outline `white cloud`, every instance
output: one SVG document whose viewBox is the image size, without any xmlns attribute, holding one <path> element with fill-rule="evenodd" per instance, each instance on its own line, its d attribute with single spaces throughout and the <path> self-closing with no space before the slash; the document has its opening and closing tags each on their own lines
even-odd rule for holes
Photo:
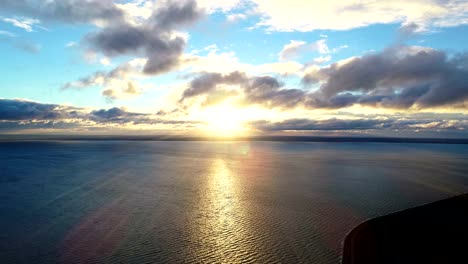
<svg viewBox="0 0 468 264">
<path fill-rule="evenodd" d="M 289 44 L 286 44 L 283 48 L 279 53 L 279 57 L 280 61 L 285 61 L 293 59 L 297 57 L 302 53 L 309 52 L 317 52 L 321 54 L 327 54 L 331 52 L 326 42 L 326 39 L 321 39 L 312 43 L 308 43 L 304 41 L 291 40 Z"/>
<path fill-rule="evenodd" d="M 235 14 L 231 14 L 227 15 L 227 19 L 228 21 L 233 23 L 238 21 L 247 19 L 247 15 L 241 13 L 237 13 Z"/>
<path fill-rule="evenodd" d="M 313 61 L 314 64 L 322 64 L 330 61 L 332 57 L 329 55 L 325 56 L 322 56 L 314 58 Z"/>
<path fill-rule="evenodd" d="M 235 8 L 239 6 L 243 1 L 241 0 L 219 0 L 215 1 L 211 0 L 197 0 L 197 4 L 201 7 L 207 9 L 210 13 L 219 10 L 226 12 Z"/>
<path fill-rule="evenodd" d="M 210 52 L 205 56 L 190 54 L 185 54 L 182 59 L 184 62 L 181 68 L 186 69 L 188 68 L 191 72 L 212 72 L 227 73 L 238 70 L 242 69 L 243 65 L 239 61 L 234 52 L 227 52 L 217 53 L 216 51 Z"/>
<path fill-rule="evenodd" d="M 459 0 L 451 1 L 427 0 L 392 0 L 386 1 L 364 0 L 331 0 L 327 1 L 317 0 L 310 0 L 306 1 L 300 0 L 252 0 L 256 5 L 257 12 L 263 16 L 259 25 L 266 27 L 270 30 L 281 31 L 309 31 L 322 29 L 341 30 L 345 30 L 369 25 L 382 23 L 386 24 L 391 23 L 415 23 L 423 26 L 423 28 L 434 26 L 443 27 L 460 25 L 468 23 L 468 1 Z"/>
<path fill-rule="evenodd" d="M 214 53 L 213 52 L 215 53 L 219 51 L 219 49 L 217 45 L 215 44 L 211 44 L 213 45 L 210 45 L 206 47 L 202 50 L 207 51 L 210 53 Z"/>
<path fill-rule="evenodd" d="M 105 57 L 101 58 L 99 61 L 102 65 L 109 66 L 111 65 L 111 62 L 109 58 Z"/>
<path fill-rule="evenodd" d="M 78 44 L 76 42 L 72 41 L 68 42 L 65 46 L 65 47 L 70 48 L 74 47 Z"/>
<path fill-rule="evenodd" d="M 21 28 L 28 32 L 33 32 L 33 26 L 40 23 L 40 20 L 36 19 L 27 18 L 21 17 L 22 18 L 16 17 L 14 18 L 2 18 L 2 21 L 10 24 L 16 27 Z"/>
<path fill-rule="evenodd" d="M 279 59 L 282 60 L 282 61 L 291 59 L 297 56 L 300 51 L 303 50 L 307 43 L 308 42 L 303 41 L 291 40 L 290 43 L 285 45 L 278 55 L 279 55 Z"/>
<path fill-rule="evenodd" d="M 187 70 L 194 73 L 207 72 L 213 72 L 227 74 L 236 71 L 240 71 L 258 75 L 267 74 L 292 75 L 302 75 L 303 64 L 293 61 L 258 64 L 241 63 L 234 52 L 223 52 L 219 53 L 215 51 L 207 54 L 206 56 L 196 55 L 192 53 L 184 55 L 182 59 L 184 61 L 178 70 Z"/>
<path fill-rule="evenodd" d="M 326 42 L 326 39 L 321 39 L 312 44 L 312 48 L 317 50 L 319 53 L 324 54 L 330 53 L 330 48 L 329 50 L 328 46 Z"/>
<path fill-rule="evenodd" d="M 116 7 L 121 9 L 124 12 L 126 20 L 131 24 L 135 25 L 140 24 L 151 16 L 155 7 L 155 4 L 151 1 L 137 0 L 132 2 L 116 4 Z"/>
<path fill-rule="evenodd" d="M 80 79 L 75 81 L 66 83 L 62 86 L 62 90 L 75 89 L 84 89 L 96 86 L 104 88 L 103 89 L 101 94 L 109 100 L 130 98 L 141 94 L 147 87 L 139 81 L 145 77 L 141 73 L 147 59 L 137 58 L 120 65 L 111 71 L 109 72 L 96 72 L 92 75 Z M 106 63 L 105 58 L 100 59 L 101 64 Z"/>
<path fill-rule="evenodd" d="M 346 49 L 350 47 L 347 45 L 341 45 L 341 46 L 333 48 L 331 52 L 334 53 L 336 53 L 344 49 Z"/>
</svg>

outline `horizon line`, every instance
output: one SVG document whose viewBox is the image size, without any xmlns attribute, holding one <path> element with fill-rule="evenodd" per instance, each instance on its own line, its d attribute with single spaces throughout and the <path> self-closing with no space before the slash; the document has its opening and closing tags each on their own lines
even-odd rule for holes
<svg viewBox="0 0 468 264">
<path fill-rule="evenodd" d="M 211 141 L 215 142 L 226 141 L 262 141 L 285 142 L 343 142 L 394 143 L 418 143 L 451 144 L 468 144 L 468 138 L 441 138 L 419 137 L 392 137 L 370 136 L 254 136 L 232 137 L 219 137 L 197 136 L 162 135 L 86 135 L 61 135 L 39 134 L 5 134 L 0 136 L 0 142 L 23 141 L 41 141 L 54 140 L 77 141 L 83 140 L 98 141 Z"/>
</svg>

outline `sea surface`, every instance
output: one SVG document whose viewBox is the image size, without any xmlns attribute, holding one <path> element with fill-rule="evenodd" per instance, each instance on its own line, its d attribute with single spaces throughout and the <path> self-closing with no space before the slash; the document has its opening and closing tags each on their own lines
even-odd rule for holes
<svg viewBox="0 0 468 264">
<path fill-rule="evenodd" d="M 343 239 L 352 228 L 367 219 L 468 192 L 468 145 L 375 143 L 238 142 L 106 141 L 24 141 L 0 143 L 0 263 L 340 263 Z"/>
</svg>

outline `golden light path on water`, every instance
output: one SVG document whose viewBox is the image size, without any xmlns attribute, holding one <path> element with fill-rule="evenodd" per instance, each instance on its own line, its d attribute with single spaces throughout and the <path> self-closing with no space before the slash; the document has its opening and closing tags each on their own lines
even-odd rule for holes
<svg viewBox="0 0 468 264">
<path fill-rule="evenodd" d="M 255 260 L 257 252 L 253 243 L 255 239 L 251 237 L 246 214 L 241 201 L 241 192 L 239 182 L 239 176 L 234 169 L 239 164 L 232 164 L 240 161 L 229 161 L 219 158 L 214 160 L 209 169 L 206 180 L 206 189 L 202 196 L 200 205 L 200 215 L 196 224 L 196 233 L 194 234 L 200 245 L 196 250 L 196 259 L 201 260 L 205 260 L 209 259 L 221 263 L 228 261 L 231 263 L 236 263 L 251 262 Z"/>
</svg>

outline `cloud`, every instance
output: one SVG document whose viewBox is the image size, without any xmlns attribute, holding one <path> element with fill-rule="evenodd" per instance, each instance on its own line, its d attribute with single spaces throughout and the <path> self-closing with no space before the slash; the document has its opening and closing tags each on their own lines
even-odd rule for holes
<svg viewBox="0 0 468 264">
<path fill-rule="evenodd" d="M 377 53 L 373 53 L 351 59 L 343 63 L 336 63 L 308 74 L 304 77 L 303 82 L 308 83 L 322 82 L 319 89 L 316 93 L 309 95 L 307 105 L 311 107 L 326 107 L 337 108 L 357 104 L 393 108 L 426 108 L 465 103 L 468 98 L 468 55 L 460 54 L 450 57 L 442 51 L 421 47 L 400 46 L 389 48 Z"/>
<path fill-rule="evenodd" d="M 277 1 L 265 0 L 251 0 L 256 6 L 256 10 L 261 16 L 261 21 L 258 26 L 265 26 L 268 30 L 283 31 L 301 31 L 326 30 L 346 30 L 376 24 L 385 24 L 396 23 L 409 24 L 414 23 L 422 26 L 422 28 L 437 27 L 445 27 L 468 24 L 468 3 L 464 1 L 451 0 L 445 1 L 432 0 L 422 1 L 418 0 L 398 1 L 360 1 L 356 0 L 342 1 L 327 1 L 325 5 L 323 1 L 317 0 L 304 1 L 300 0 Z"/>
<path fill-rule="evenodd" d="M 73 41 L 70 41 L 66 43 L 65 47 L 68 48 L 72 48 L 78 45 L 77 44 L 77 43 Z"/>
<path fill-rule="evenodd" d="M 112 100 L 140 94 L 144 91 L 138 81 L 142 77 L 141 72 L 146 62 L 146 59 L 136 59 L 120 65 L 109 72 L 98 71 L 91 75 L 74 81 L 65 83 L 61 88 L 62 90 L 75 89 L 85 89 L 89 87 L 96 86 L 104 87 L 103 96 L 110 100 Z"/>
<path fill-rule="evenodd" d="M 379 52 L 375 52 L 337 62 L 325 67 L 312 66 L 307 69 L 302 81 L 306 85 L 306 89 L 287 87 L 275 77 L 268 75 L 250 76 L 243 72 L 219 73 L 202 73 L 198 75 L 189 83 L 188 87 L 182 95 L 180 102 L 193 97 L 206 97 L 210 93 L 231 90 L 233 85 L 237 93 L 224 93 L 228 96 L 243 97 L 242 104 L 257 104 L 269 108 L 292 108 L 301 107 L 309 109 L 317 109 L 324 108 L 335 109 L 349 107 L 354 105 L 369 106 L 376 108 L 407 109 L 423 109 L 450 106 L 456 108 L 466 108 L 468 97 L 468 55 L 464 54 L 448 56 L 445 52 L 423 47 L 413 46 L 395 46 Z M 315 89 L 308 89 L 312 86 L 318 87 Z"/>
<path fill-rule="evenodd" d="M 210 13 L 217 12 L 215 11 L 227 12 L 233 9 L 234 9 L 243 3 L 243 0 L 224 0 L 220 1 L 204 0 L 197 0 L 198 5 L 203 8 L 207 10 Z"/>
<path fill-rule="evenodd" d="M 175 126 L 190 127 L 200 123 L 196 121 L 169 119 L 162 119 L 156 114 L 140 113 L 130 112 L 123 108 L 115 108 L 93 110 L 63 105 L 53 104 L 46 104 L 32 101 L 17 99 L 0 99 L 0 130 L 8 130 L 19 131 L 27 129 L 57 129 L 61 130 L 80 129 L 94 130 L 100 128 L 105 128 L 118 129 L 127 126 L 134 129 L 151 129 L 170 128 Z"/>
<path fill-rule="evenodd" d="M 170 131 L 174 129 L 182 129 L 185 133 L 197 131 L 201 121 L 176 119 L 171 114 L 165 114 L 163 119 L 161 114 L 138 113 L 129 111 L 124 108 L 115 107 L 107 109 L 89 109 L 57 104 L 46 104 L 32 101 L 17 99 L 0 99 L 0 131 L 38 131 L 43 130 L 48 131 L 52 129 L 56 131 L 98 131 L 102 129 L 111 133 L 121 129 L 131 129 L 140 131 L 147 130 L 159 130 Z M 287 119 L 278 121 L 268 120 L 256 120 L 248 123 L 249 128 L 266 134 L 278 132 L 285 133 L 289 131 L 305 132 L 310 131 L 322 131 L 326 132 L 339 131 L 346 133 L 361 132 L 379 133 L 387 131 L 411 133 L 429 132 L 444 133 L 451 133 L 455 135 L 465 135 L 468 130 L 468 119 L 466 115 L 460 114 L 440 114 L 428 113 L 406 114 L 402 113 L 384 117 L 368 115 L 367 117 L 343 118 L 316 119 L 311 118 L 293 119 Z M 252 87 L 281 87 L 280 83 L 270 78 L 258 78 L 251 81 Z"/>
<path fill-rule="evenodd" d="M 189 88 L 184 91 L 182 97 L 180 101 L 203 94 L 209 93 L 213 91 L 218 85 L 223 84 L 232 84 L 232 85 L 244 83 L 247 78 L 244 73 L 236 72 L 232 72 L 232 73 L 225 75 L 218 73 L 205 73 L 200 75 L 192 80 L 189 85 Z"/>
<path fill-rule="evenodd" d="M 312 62 L 315 64 L 322 64 L 330 61 L 331 60 L 331 56 L 329 55 L 325 56 L 321 56 L 314 58 Z"/>
<path fill-rule="evenodd" d="M 98 31 L 89 34 L 84 37 L 84 44 L 88 46 L 88 54 L 94 54 L 101 53 L 107 56 L 99 61 L 105 65 L 109 65 L 111 57 L 132 55 L 142 57 L 119 65 L 108 73 L 100 71 L 72 82 L 65 83 L 61 89 L 77 88 L 79 89 L 91 86 L 101 86 L 105 88 L 101 94 L 109 100 L 124 98 L 130 95 L 141 94 L 142 90 L 141 86 L 136 79 L 141 78 L 145 75 L 156 75 L 168 72 L 176 68 L 183 62 L 181 58 L 187 42 L 187 36 L 175 30 L 190 25 L 194 23 L 204 16 L 205 11 L 199 8 L 195 1 L 158 1 L 153 7 L 153 12 L 148 16 L 139 16 L 138 24 L 134 21 L 126 19 L 117 21 L 102 28 Z M 138 13 L 139 7 L 137 8 L 131 12 Z"/>
<path fill-rule="evenodd" d="M 30 32 L 34 31 L 32 27 L 36 24 L 40 24 L 40 20 L 36 19 L 27 18 L 21 17 L 16 17 L 14 18 L 2 18 L 1 20 L 12 25 L 16 27 L 21 28 L 28 32 Z"/>
<path fill-rule="evenodd" d="M 321 54 L 326 54 L 330 53 L 330 49 L 326 43 L 326 39 L 321 39 L 317 41 L 312 43 L 308 43 L 304 41 L 291 40 L 289 44 L 285 45 L 278 55 L 280 60 L 281 61 L 285 61 L 297 58 L 301 53 L 310 52 L 317 52 Z"/>
<path fill-rule="evenodd" d="M 195 1 L 182 1 L 182 3 L 178 3 L 173 1 L 168 1 L 170 2 L 163 3 L 157 10 L 150 19 L 154 29 L 164 30 L 165 31 L 175 29 L 186 26 L 188 26 L 199 20 L 200 18 L 204 16 L 205 12 L 203 9 L 200 9 Z"/>
<path fill-rule="evenodd" d="M 208 47 L 202 50 L 193 50 L 189 53 L 182 56 L 181 61 L 177 70 L 187 70 L 193 73 L 215 72 L 225 74 L 241 70 L 250 74 L 259 75 L 272 74 L 284 76 L 291 76 L 293 75 L 302 76 L 304 65 L 295 61 L 288 61 L 267 63 L 257 64 L 241 63 L 234 52 L 218 52 L 217 47 L 211 46 L 211 48 L 207 50 Z M 208 54 L 204 55 L 198 55 L 203 51 L 208 51 Z"/>
<path fill-rule="evenodd" d="M 109 57 L 125 55 L 139 55 L 146 56 L 147 60 L 142 72 L 146 74 L 158 74 L 170 71 L 179 64 L 179 59 L 183 52 L 186 44 L 186 39 L 184 35 L 176 32 L 173 30 L 190 25 L 197 21 L 204 15 L 204 11 L 198 8 L 196 2 L 190 1 L 185 1 L 181 2 L 171 1 L 167 2 L 163 1 L 149 18 L 141 24 L 137 25 L 130 24 L 126 22 L 115 24 L 105 28 L 98 32 L 90 34 L 85 37 L 86 42 L 90 44 L 91 48 L 104 54 Z"/>
<path fill-rule="evenodd" d="M 402 43 L 406 40 L 412 37 L 423 30 L 423 28 L 419 25 L 415 23 L 407 23 L 409 24 L 405 24 L 401 25 L 398 31 L 398 34 L 397 43 Z"/>
<path fill-rule="evenodd" d="M 288 60 L 294 58 L 298 56 L 299 51 L 305 47 L 307 43 L 304 41 L 291 40 L 289 44 L 285 45 L 278 55 L 279 55 L 279 59 L 283 61 L 286 60 Z"/>
<path fill-rule="evenodd" d="M 45 104 L 24 100 L 18 100 L 0 99 L 0 120 L 17 120 L 15 121 L 24 120 L 54 120 L 64 118 L 69 118 L 74 117 L 77 112 L 75 108 L 67 107 L 63 107 L 58 105 L 52 104 Z"/>
<path fill-rule="evenodd" d="M 381 129 L 388 126 L 391 122 L 383 120 L 371 119 L 345 120 L 341 120 L 334 118 L 335 119 L 322 120 L 300 119 L 291 119 L 277 122 L 265 121 L 266 120 L 252 122 L 251 125 L 257 129 L 264 131 L 287 131 L 292 130 L 299 131 L 310 130 L 314 131 L 321 130 L 360 130 L 377 129 Z"/>
<path fill-rule="evenodd" d="M 99 61 L 102 65 L 109 66 L 112 64 L 109 58 L 105 57 L 101 58 Z"/>
<path fill-rule="evenodd" d="M 241 72 L 233 72 L 228 74 L 223 75 L 219 73 L 203 73 L 199 75 L 190 82 L 187 89 L 183 93 L 179 101 L 181 103 L 191 98 L 199 96 L 207 96 L 213 93 L 219 94 L 224 91 L 226 86 L 236 86 L 238 91 L 243 94 L 242 104 L 258 104 L 270 108 L 278 107 L 293 108 L 299 105 L 304 99 L 304 91 L 297 89 L 289 89 L 283 88 L 284 84 L 274 77 L 270 76 L 260 76 L 250 77 Z M 223 93 L 226 96 L 238 95 L 238 93 Z M 207 105 L 206 99 L 202 105 Z"/>
<path fill-rule="evenodd" d="M 297 89 L 287 89 L 282 86 L 285 85 L 275 78 L 270 76 L 262 76 L 260 77 L 254 77 L 250 79 L 248 83 L 244 85 L 245 102 L 249 104 L 260 104 L 270 108 L 278 107 L 291 108 L 297 107 L 301 102 L 304 95 L 304 91 Z"/>
<path fill-rule="evenodd" d="M 412 119 L 386 119 L 372 118 L 350 119 L 341 119 L 333 118 L 331 119 L 320 120 L 304 119 L 290 119 L 276 122 L 263 120 L 251 122 L 250 125 L 254 128 L 264 132 L 285 131 L 348 131 L 352 130 L 356 131 L 377 130 L 399 130 L 416 131 L 420 130 L 445 131 L 468 131 L 468 120 L 435 120 L 434 118 L 426 120 Z"/>
<path fill-rule="evenodd" d="M 124 108 L 112 107 L 114 108 L 95 110 L 90 112 L 87 117 L 93 121 L 104 122 L 122 123 L 137 122 L 145 122 L 150 123 L 156 120 L 148 121 L 149 114 L 135 113 L 126 111 Z"/>
<path fill-rule="evenodd" d="M 225 17 L 227 17 L 227 21 L 231 22 L 232 23 L 233 23 L 243 20 L 247 19 L 249 17 L 245 14 L 240 13 L 236 13 L 234 14 L 230 14 Z"/>
<path fill-rule="evenodd" d="M 112 0 L 89 0 L 85 1 L 77 0 L 51 0 L 47 1 L 33 0 L 0 0 L 0 4 L 3 10 L 17 13 L 31 17 L 38 18 L 42 20 L 55 21 L 59 21 L 69 23 L 89 23 L 108 24 L 112 22 L 120 21 L 124 19 L 124 12 L 116 6 Z"/>
</svg>

